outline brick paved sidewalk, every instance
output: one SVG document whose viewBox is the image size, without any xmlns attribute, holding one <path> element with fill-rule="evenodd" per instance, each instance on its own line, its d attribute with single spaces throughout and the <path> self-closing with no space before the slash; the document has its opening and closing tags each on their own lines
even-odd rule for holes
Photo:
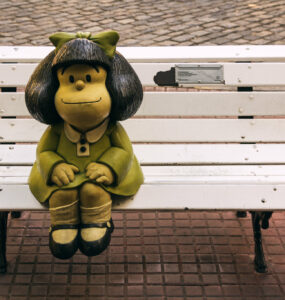
<svg viewBox="0 0 285 300">
<path fill-rule="evenodd" d="M 156 300 L 161 299 L 178 300 L 193 299 L 258 300 L 263 299 L 280 300 L 285 298 L 285 217 L 283 213 L 275 213 L 271 228 L 263 232 L 265 249 L 270 272 L 266 274 L 255 274 L 253 267 L 253 242 L 250 218 L 237 219 L 232 212 L 135 212 L 113 213 L 116 229 L 113 235 L 111 245 L 105 253 L 91 259 L 77 253 L 72 260 L 64 261 L 53 258 L 48 250 L 48 213 L 25 212 L 21 219 L 10 220 L 8 238 L 8 258 L 9 262 L 8 273 L 0 276 L 0 299 L 97 299 Z"/>
<path fill-rule="evenodd" d="M 123 0 L 119 1 L 109 0 L 86 0 L 82 1 L 74 0 L 50 0 L 46 1 L 32 0 L 1 0 L 0 5 L 0 45 L 49 45 L 48 36 L 55 31 L 87 31 L 96 32 L 109 29 L 118 30 L 121 36 L 120 46 L 131 46 L 178 45 L 245 44 L 285 44 L 285 29 L 284 31 L 285 5 L 284 0 L 176 0 Z"/>
</svg>

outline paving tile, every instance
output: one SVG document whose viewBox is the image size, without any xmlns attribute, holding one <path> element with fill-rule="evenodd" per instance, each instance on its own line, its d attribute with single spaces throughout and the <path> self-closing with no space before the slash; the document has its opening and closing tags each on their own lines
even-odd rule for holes
<svg viewBox="0 0 285 300">
<path fill-rule="evenodd" d="M 128 283 L 131 284 L 142 284 L 144 282 L 144 278 L 143 274 L 128 274 L 127 279 Z"/>
<path fill-rule="evenodd" d="M 31 295 L 34 296 L 45 296 L 47 295 L 48 287 L 49 286 L 41 285 L 33 285 L 31 288 Z"/>
<path fill-rule="evenodd" d="M 185 289 L 186 293 L 185 291 L 186 296 L 191 297 L 201 296 L 203 295 L 203 291 L 201 286 L 191 286 L 189 283 L 189 285 L 185 287 Z M 190 299 L 189 297 L 188 299 Z"/>
<path fill-rule="evenodd" d="M 112 284 L 124 284 L 125 282 L 125 274 L 123 273 L 121 274 L 110 274 L 109 277 L 109 283 Z"/>
<path fill-rule="evenodd" d="M 149 284 L 162 284 L 163 282 L 162 274 L 147 274 L 146 277 L 146 282 Z"/>
<path fill-rule="evenodd" d="M 113 296 L 119 297 L 124 295 L 124 286 L 119 285 L 121 286 L 110 285 L 107 290 L 108 296 L 112 296 L 115 297 Z"/>
<path fill-rule="evenodd" d="M 85 296 L 86 294 L 86 288 L 85 286 L 73 284 L 74 285 L 70 285 L 69 290 L 69 295 L 70 297 L 75 296 Z"/>
<path fill-rule="evenodd" d="M 12 291 L 11 292 L 11 296 L 21 296 L 26 295 L 28 294 L 29 286 L 25 285 L 16 285 L 16 283 L 13 287 Z"/>
<path fill-rule="evenodd" d="M 104 296 L 105 294 L 105 286 L 103 285 L 97 285 L 95 286 L 90 286 L 89 289 L 89 295 L 92 296 Z"/>
<path fill-rule="evenodd" d="M 183 280 L 185 284 L 190 285 L 201 285 L 202 281 L 201 277 L 197 274 L 184 274 L 183 276 Z"/>
<path fill-rule="evenodd" d="M 168 284 L 180 284 L 181 282 L 182 276 L 179 274 L 165 274 L 165 283 Z"/>
<path fill-rule="evenodd" d="M 161 286 L 151 285 L 147 285 L 146 288 L 146 292 L 147 296 L 160 296 L 164 295 L 163 287 Z"/>
<path fill-rule="evenodd" d="M 9 294 L 9 286 L 7 285 L 2 284 L 1 287 L 0 292 L 0 296 L 8 296 Z"/>
<path fill-rule="evenodd" d="M 144 295 L 144 286 L 140 285 L 132 285 L 134 286 L 129 286 L 125 287 L 127 288 L 127 295 L 130 296 L 140 296 Z"/>
</svg>

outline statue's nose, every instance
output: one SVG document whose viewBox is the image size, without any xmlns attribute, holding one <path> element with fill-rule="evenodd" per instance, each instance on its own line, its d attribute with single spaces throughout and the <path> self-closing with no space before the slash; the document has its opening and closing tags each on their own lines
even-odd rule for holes
<svg viewBox="0 0 285 300">
<path fill-rule="evenodd" d="M 80 91 L 80 90 L 84 89 L 85 85 L 85 83 L 81 80 L 77 80 L 79 81 L 76 81 L 75 85 L 76 89 Z"/>
</svg>

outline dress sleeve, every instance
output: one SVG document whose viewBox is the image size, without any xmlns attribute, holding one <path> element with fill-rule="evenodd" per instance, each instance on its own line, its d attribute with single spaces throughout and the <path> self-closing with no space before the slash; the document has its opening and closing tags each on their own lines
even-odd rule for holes
<svg viewBox="0 0 285 300">
<path fill-rule="evenodd" d="M 53 126 L 49 126 L 44 133 L 39 142 L 37 147 L 36 156 L 37 163 L 40 173 L 44 179 L 47 185 L 51 185 L 50 178 L 53 170 L 56 165 L 61 162 L 65 162 L 64 158 L 57 154 L 56 151 L 60 136 Z"/>
<path fill-rule="evenodd" d="M 96 162 L 102 163 L 108 166 L 112 170 L 115 175 L 115 180 L 114 184 L 117 185 L 124 179 L 128 172 L 131 166 L 134 157 L 133 152 L 132 145 L 127 134 L 122 126 L 117 122 L 113 130 L 110 135 L 111 147 L 106 150 L 103 154 Z"/>
</svg>

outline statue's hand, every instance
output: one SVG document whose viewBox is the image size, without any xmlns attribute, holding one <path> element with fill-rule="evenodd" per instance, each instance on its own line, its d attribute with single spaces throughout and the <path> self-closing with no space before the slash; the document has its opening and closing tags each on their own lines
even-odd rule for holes
<svg viewBox="0 0 285 300">
<path fill-rule="evenodd" d="M 75 176 L 74 173 L 78 173 L 79 171 L 79 169 L 75 166 L 70 164 L 64 163 L 58 163 L 60 164 L 56 165 L 52 173 L 51 177 L 51 181 L 55 184 L 60 187 L 64 185 L 66 185 L 73 181 L 74 181 Z"/>
<path fill-rule="evenodd" d="M 110 168 L 104 164 L 96 163 L 93 162 L 89 164 L 86 169 L 86 176 L 93 180 L 94 180 L 99 183 L 101 183 L 107 185 L 111 185 L 114 181 L 114 176 Z"/>
</svg>

